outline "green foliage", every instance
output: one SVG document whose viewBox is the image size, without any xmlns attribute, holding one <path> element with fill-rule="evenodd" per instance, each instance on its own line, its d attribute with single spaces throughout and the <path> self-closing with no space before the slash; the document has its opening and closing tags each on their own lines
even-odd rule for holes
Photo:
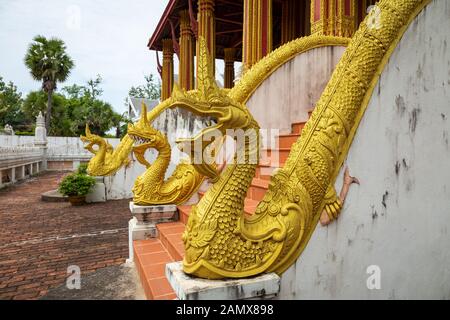
<svg viewBox="0 0 450 320">
<path fill-rule="evenodd" d="M 62 40 L 55 38 L 46 39 L 45 37 L 38 35 L 33 40 L 29 47 L 24 59 L 25 65 L 28 67 L 33 78 L 38 81 L 42 81 L 42 89 L 48 96 L 48 101 L 45 116 L 45 125 L 48 132 L 51 132 L 52 108 L 52 98 L 54 90 L 56 90 L 58 82 L 63 82 L 69 77 L 71 69 L 74 67 L 74 62 L 66 52 L 66 46 Z"/>
<path fill-rule="evenodd" d="M 32 131 L 15 131 L 14 134 L 18 136 L 34 136 L 34 132 Z"/>
<path fill-rule="evenodd" d="M 101 75 L 97 75 L 96 79 L 91 79 L 87 81 L 86 85 L 82 86 L 75 84 L 71 86 L 66 86 L 62 88 L 62 91 L 66 93 L 66 96 L 72 99 L 78 99 L 83 97 L 90 98 L 94 100 L 101 96 L 103 94 L 103 90 L 100 86 L 103 80 Z"/>
<path fill-rule="evenodd" d="M 58 189 L 61 194 L 68 196 L 81 196 L 86 195 L 95 184 L 96 183 L 95 178 L 89 176 L 84 174 L 74 173 L 65 177 L 61 182 Z"/>
<path fill-rule="evenodd" d="M 73 136 L 77 135 L 72 131 L 72 123 L 67 108 L 67 101 L 66 97 L 58 93 L 54 93 L 52 97 L 52 110 L 49 134 L 53 136 Z M 22 110 L 33 126 L 37 115 L 41 112 L 44 114 L 47 108 L 47 94 L 42 91 L 31 91 L 25 98 L 22 105 Z"/>
<path fill-rule="evenodd" d="M 15 129 L 26 129 L 26 125 L 29 119 L 27 119 L 26 115 L 22 112 L 21 108 L 22 100 L 22 95 L 17 89 L 13 82 L 5 83 L 0 75 L 0 126 L 2 127 L 9 123 Z"/>
<path fill-rule="evenodd" d="M 132 86 L 129 91 L 129 96 L 136 98 L 144 98 L 152 100 L 156 100 L 160 98 L 161 94 L 161 82 L 156 80 L 153 74 L 151 74 L 147 76 L 144 76 L 146 83 L 143 85 L 136 86 L 136 87 Z"/>
<path fill-rule="evenodd" d="M 29 69 L 32 76 L 35 80 L 43 82 L 43 88 L 45 92 L 56 89 L 56 82 L 64 82 L 68 77 L 72 68 L 74 67 L 74 62 L 66 52 L 66 46 L 62 40 L 55 38 L 46 39 L 44 36 L 38 35 L 33 40 L 29 47 L 26 55 L 24 59 L 25 64 Z"/>
<path fill-rule="evenodd" d="M 114 111 L 111 105 L 97 98 L 104 91 L 100 88 L 101 78 L 99 75 L 95 80 L 89 80 L 86 86 L 75 85 L 65 87 L 60 91 L 64 94 L 54 93 L 52 99 L 53 111 L 52 111 L 49 135 L 56 136 L 78 136 L 84 133 L 86 123 L 89 123 L 92 132 L 103 137 L 111 128 L 120 128 L 123 121 L 124 117 Z M 28 94 L 23 102 L 22 109 L 27 118 L 34 120 L 40 111 L 44 113 L 47 107 L 47 95 L 42 91 L 33 91 Z"/>
<path fill-rule="evenodd" d="M 86 176 L 87 172 L 88 164 L 84 163 L 82 163 L 78 166 L 77 171 L 77 173 L 80 174 L 85 174 Z"/>
</svg>

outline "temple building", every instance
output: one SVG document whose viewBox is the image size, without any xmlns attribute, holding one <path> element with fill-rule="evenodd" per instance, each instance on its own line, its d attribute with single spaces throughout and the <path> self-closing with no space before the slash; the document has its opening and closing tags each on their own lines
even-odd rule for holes
<svg viewBox="0 0 450 320">
<path fill-rule="evenodd" d="M 275 49 L 292 40 L 312 34 L 345 37 L 350 38 L 366 15 L 369 7 L 375 4 L 375 0 L 336 0 L 232 0 L 170 0 L 157 26 L 148 43 L 148 48 L 157 52 L 162 52 L 162 65 L 158 56 L 158 70 L 162 79 L 162 100 L 169 98 L 174 82 L 174 57 L 179 60 L 179 85 L 186 90 L 194 89 L 196 45 L 199 36 L 206 38 L 211 59 L 219 59 L 224 61 L 224 88 L 232 88 L 237 72 L 234 67 L 234 62 L 241 62 L 244 72 L 262 58 Z"/>
<path fill-rule="evenodd" d="M 134 263 L 148 299 L 384 299 L 449 298 L 450 273 L 445 266 L 450 263 L 448 244 L 450 182 L 448 100 L 450 92 L 447 63 L 450 59 L 446 44 L 450 42 L 450 7 L 443 0 L 170 0 L 148 42 L 148 48 L 155 57 L 162 82 L 161 102 L 148 112 L 140 112 L 140 117 L 116 149 L 137 150 L 136 161 L 128 162 L 125 152 L 106 168 L 122 166 L 107 189 L 134 193 L 130 209 L 134 217 L 129 224 L 129 261 Z M 211 141 L 202 139 L 216 128 L 223 130 L 253 130 L 257 134 L 233 150 L 259 155 L 254 163 L 237 164 L 227 160 L 223 166 L 204 162 L 192 163 L 173 161 L 188 154 L 192 159 L 206 151 Z M 145 151 L 152 148 L 156 158 L 154 167 L 144 158 Z M 180 152 L 201 141 L 201 151 Z M 214 77 L 223 64 L 223 87 Z"/>
</svg>

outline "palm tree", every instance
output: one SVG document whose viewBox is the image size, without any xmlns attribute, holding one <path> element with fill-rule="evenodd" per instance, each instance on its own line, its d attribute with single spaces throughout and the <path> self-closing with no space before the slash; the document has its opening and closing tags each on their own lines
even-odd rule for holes
<svg viewBox="0 0 450 320">
<path fill-rule="evenodd" d="M 39 35 L 35 37 L 30 45 L 24 60 L 27 67 L 28 67 L 33 78 L 38 81 L 42 81 L 42 88 L 47 94 L 47 110 L 45 120 L 45 125 L 48 133 L 49 132 L 52 109 L 52 96 L 57 87 L 57 82 L 64 82 L 68 77 L 72 68 L 74 67 L 74 62 L 66 52 L 65 53 L 66 47 L 62 40 L 55 38 L 47 39 L 43 36 Z"/>
</svg>

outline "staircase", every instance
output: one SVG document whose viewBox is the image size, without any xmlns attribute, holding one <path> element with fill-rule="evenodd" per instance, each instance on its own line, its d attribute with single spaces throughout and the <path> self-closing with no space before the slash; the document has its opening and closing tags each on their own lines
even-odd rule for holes
<svg viewBox="0 0 450 320">
<path fill-rule="evenodd" d="M 134 250 L 135 264 L 141 280 L 147 299 L 154 300 L 167 300 L 177 298 L 165 276 L 165 265 L 170 262 L 181 261 L 184 255 L 184 247 L 181 237 L 191 211 L 191 206 L 178 206 L 179 214 L 179 222 L 162 223 L 157 225 L 158 237 L 147 240 L 140 240 L 134 241 Z M 255 176 L 248 191 L 245 201 L 245 213 L 249 215 L 254 213 L 258 204 L 268 189 L 271 174 L 277 167 L 273 164 L 271 164 L 270 157 L 274 152 L 278 153 L 280 165 L 283 165 L 289 154 L 292 145 L 299 137 L 306 122 L 292 123 L 292 133 L 278 136 L 278 148 L 273 150 L 267 150 L 268 159 L 261 160 L 257 168 Z M 203 196 L 204 192 L 199 192 L 199 197 Z"/>
</svg>

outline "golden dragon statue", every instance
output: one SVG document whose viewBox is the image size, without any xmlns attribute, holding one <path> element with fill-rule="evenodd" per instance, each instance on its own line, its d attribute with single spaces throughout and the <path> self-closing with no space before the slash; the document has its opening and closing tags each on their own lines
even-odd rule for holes
<svg viewBox="0 0 450 320">
<path fill-rule="evenodd" d="M 133 150 L 137 160 L 147 168 L 145 172 L 137 178 L 134 185 L 133 192 L 134 195 L 133 200 L 135 204 L 144 205 L 181 204 L 188 200 L 204 180 L 204 176 L 199 173 L 191 164 L 183 161 L 176 167 L 172 175 L 165 181 L 165 175 L 171 159 L 171 147 L 165 135 L 151 126 L 147 117 L 147 109 L 144 103 L 142 108 L 141 117 L 137 123 L 128 125 L 128 134 L 135 142 Z M 145 158 L 145 152 L 149 149 L 154 149 L 159 153 L 156 159 L 151 165 Z"/>
<path fill-rule="evenodd" d="M 125 136 L 117 148 L 115 150 L 107 140 L 91 132 L 88 124 L 86 124 L 85 135 L 80 136 L 80 139 L 85 143 L 87 143 L 84 148 L 95 155 L 90 160 L 88 164 L 88 173 L 93 176 L 107 176 L 112 175 L 118 171 L 123 165 L 127 165 L 130 161 L 129 156 L 133 145 L 133 141 L 129 136 Z M 98 149 L 93 149 L 95 145 Z"/>
<path fill-rule="evenodd" d="M 216 125 L 207 128 L 192 138 L 179 141 L 184 146 L 201 145 L 204 149 L 211 142 L 203 138 L 216 129 L 225 135 L 228 129 L 251 131 L 255 133 L 236 147 L 236 155 L 240 152 L 246 156 L 229 163 L 220 176 L 207 162 L 195 166 L 216 181 L 192 211 L 183 236 L 186 251 L 182 266 L 185 272 L 199 277 L 212 279 L 249 277 L 266 272 L 282 273 L 294 263 L 304 249 L 317 225 L 321 214 L 330 202 L 329 193 L 337 203 L 336 210 L 340 210 L 340 203 L 333 186 L 382 69 L 409 24 L 430 0 L 382 0 L 376 5 L 380 10 L 381 27 L 372 27 L 369 22 L 370 14 L 355 34 L 331 78 L 301 136 L 293 146 L 284 167 L 275 172 L 270 181 L 269 189 L 258 206 L 254 215 L 249 218 L 244 217 L 244 199 L 255 173 L 256 163 L 252 161 L 259 152 L 259 126 L 243 103 L 242 81 L 251 76 L 253 67 L 230 92 L 218 88 L 213 77 L 212 68 L 208 63 L 205 40 L 200 38 L 198 64 L 198 90 L 187 92 L 176 87 L 167 103 L 167 108 L 182 108 L 200 116 L 216 118 Z M 333 209 L 330 215 L 336 215 Z"/>
<path fill-rule="evenodd" d="M 93 176 L 106 176 L 113 175 L 124 165 L 129 163 L 129 154 L 133 151 L 138 161 L 148 169 L 136 179 L 133 191 L 133 203 L 141 205 L 181 204 L 188 200 L 197 190 L 205 178 L 199 171 L 194 169 L 195 165 L 184 162 L 178 164 L 171 176 L 166 181 L 164 178 L 171 159 L 171 148 L 166 136 L 151 126 L 151 122 L 169 105 L 166 100 L 147 113 L 146 104 L 142 105 L 141 117 L 138 123 L 128 125 L 128 132 L 115 149 L 103 138 L 90 132 L 89 126 L 86 125 L 85 136 L 80 137 L 83 142 L 88 144 L 84 148 L 94 154 L 88 164 L 88 173 Z M 152 165 L 145 159 L 144 155 L 147 149 L 156 149 L 159 154 Z M 93 148 L 97 144 L 97 151 Z"/>
</svg>

